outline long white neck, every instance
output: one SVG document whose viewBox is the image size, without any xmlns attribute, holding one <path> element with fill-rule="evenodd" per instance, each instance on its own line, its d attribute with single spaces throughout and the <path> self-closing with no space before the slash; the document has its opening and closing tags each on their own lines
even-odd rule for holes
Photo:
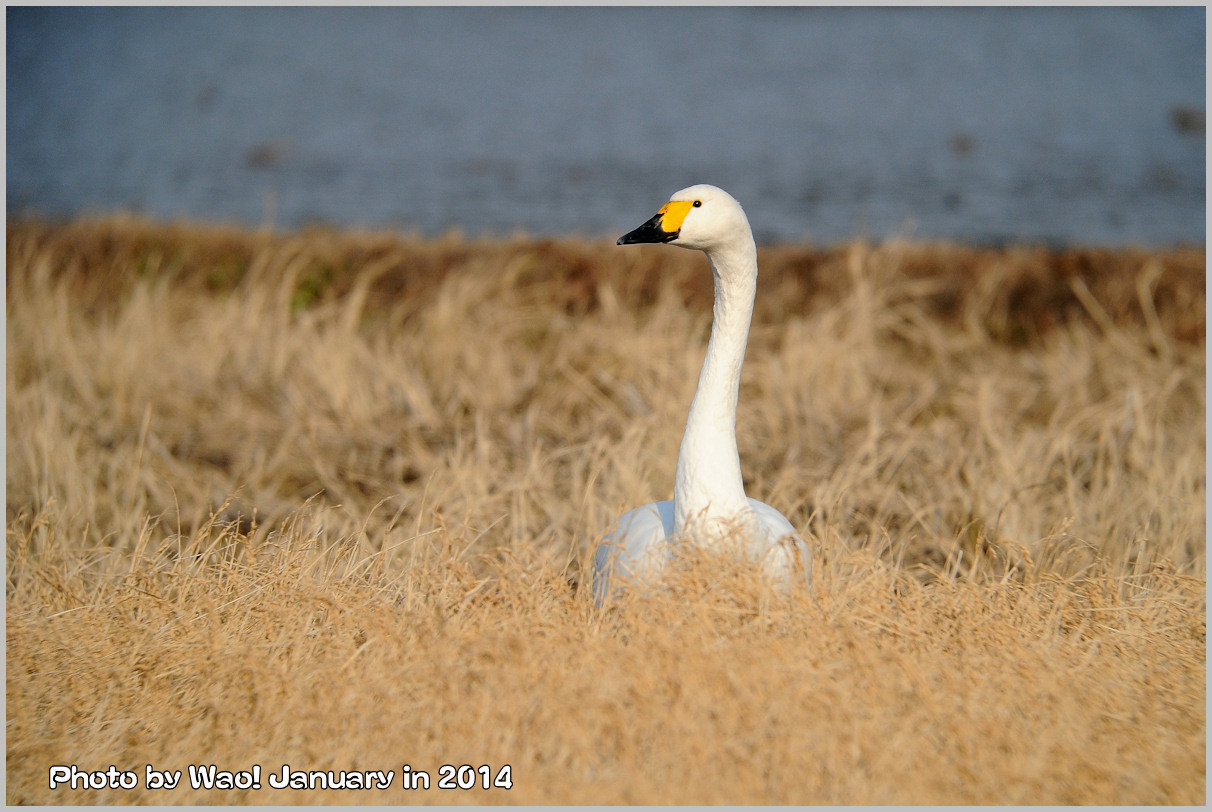
<svg viewBox="0 0 1212 812">
<path fill-rule="evenodd" d="M 715 296 L 711 334 L 679 454 L 675 481 L 674 504 L 675 531 L 680 534 L 687 530 L 687 523 L 703 519 L 728 519 L 749 510 L 744 491 L 736 438 L 736 415 L 741 373 L 756 292 L 757 256 L 752 236 L 745 240 L 707 252 L 714 278 Z"/>
</svg>

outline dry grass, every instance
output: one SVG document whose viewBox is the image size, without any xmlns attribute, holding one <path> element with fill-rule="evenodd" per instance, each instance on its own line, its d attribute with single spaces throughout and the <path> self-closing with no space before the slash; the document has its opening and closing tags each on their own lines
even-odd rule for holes
<svg viewBox="0 0 1212 812">
<path fill-rule="evenodd" d="M 1160 803 L 1205 801 L 1205 251 L 972 249 L 905 243 L 763 250 L 758 307 L 743 382 L 738 433 L 749 492 L 781 509 L 813 542 L 818 580 L 805 591 L 773 598 L 725 564 L 696 561 L 664 593 L 596 611 L 584 583 L 595 538 L 623 509 L 670 494 L 678 444 L 710 323 L 710 278 L 701 255 L 667 248 L 625 250 L 598 243 L 438 240 L 320 231 L 282 235 L 113 221 L 7 225 L 7 802 L 12 803 Z M 263 770 L 260 790 L 146 789 L 144 767 L 186 771 L 189 764 Z M 301 770 L 395 770 L 389 790 L 272 790 L 264 779 L 285 764 Z M 53 764 L 135 770 L 135 790 L 47 788 Z M 513 789 L 438 790 L 440 764 L 512 766 Z M 431 772 L 430 791 L 402 789 L 401 766 Z"/>
</svg>

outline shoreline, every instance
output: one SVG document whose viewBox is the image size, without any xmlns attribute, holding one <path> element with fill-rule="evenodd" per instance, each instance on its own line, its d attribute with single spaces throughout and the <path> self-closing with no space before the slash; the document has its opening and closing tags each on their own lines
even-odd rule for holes
<svg viewBox="0 0 1212 812">
<path fill-rule="evenodd" d="M 556 241 L 614 245 L 618 235 L 611 231 L 595 234 L 584 232 L 561 234 L 534 233 L 521 228 L 505 231 L 469 231 L 465 225 L 455 225 L 440 231 L 429 232 L 405 225 L 374 225 L 346 224 L 317 221 L 290 227 L 266 223 L 255 225 L 232 220 L 209 220 L 202 218 L 161 218 L 140 212 L 120 210 L 81 212 L 72 216 L 49 215 L 36 211 L 8 213 L 6 221 L 9 228 L 34 226 L 63 227 L 79 224 L 126 223 L 164 229 L 182 229 L 206 232 L 242 232 L 279 237 L 331 234 L 370 237 L 390 237 L 412 241 L 435 242 L 459 240 L 471 243 L 533 242 Z M 931 237 L 899 232 L 879 237 L 857 233 L 835 241 L 801 240 L 763 240 L 757 234 L 759 249 L 791 248 L 829 250 L 855 244 L 882 245 L 890 243 L 961 246 L 978 250 L 1001 251 L 1020 248 L 1040 249 L 1052 252 L 1093 250 L 1161 252 L 1178 251 L 1206 251 L 1206 241 L 1176 241 L 1168 243 L 1128 242 L 1122 243 L 1030 237 L 966 238 Z M 618 232 L 626 230 L 626 225 L 620 225 Z"/>
<path fill-rule="evenodd" d="M 663 285 L 674 282 L 686 300 L 699 306 L 711 303 L 711 281 L 693 252 L 640 249 L 629 256 L 615 249 L 614 238 L 467 237 L 454 230 L 436 238 L 384 230 L 361 230 L 314 226 L 293 232 L 181 221 L 162 223 L 126 214 L 61 221 L 8 219 L 6 234 L 11 268 L 14 245 L 71 245 L 86 267 L 104 267 L 119 271 L 89 280 L 99 297 L 115 296 L 154 266 L 156 273 L 171 273 L 176 283 L 217 294 L 235 289 L 250 271 L 258 254 L 289 246 L 303 257 L 298 305 L 346 297 L 368 273 L 369 308 L 426 292 L 470 263 L 528 264 L 528 273 L 544 276 L 551 299 L 569 313 L 585 314 L 600 306 L 600 285 L 608 285 L 622 304 L 643 310 Z M 1004 326 L 993 337 L 1021 343 L 1033 341 L 1060 325 L 1078 321 L 1095 323 L 1104 318 L 1121 327 L 1161 329 L 1172 341 L 1200 345 L 1206 338 L 1206 248 L 1198 245 L 1163 248 L 1079 246 L 1059 248 L 1028 244 L 985 247 L 952 242 L 896 239 L 879 242 L 855 240 L 830 246 L 784 244 L 759 246 L 758 320 L 777 321 L 824 307 L 847 295 L 851 264 L 870 254 L 891 260 L 896 273 L 925 285 L 919 304 L 943 322 L 963 311 L 967 298 L 988 297 L 986 316 Z"/>
</svg>

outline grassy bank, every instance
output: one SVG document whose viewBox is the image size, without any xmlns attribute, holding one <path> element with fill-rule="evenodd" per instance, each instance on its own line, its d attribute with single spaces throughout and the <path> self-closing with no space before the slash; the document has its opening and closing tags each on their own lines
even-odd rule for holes
<svg viewBox="0 0 1212 812">
<path fill-rule="evenodd" d="M 986 249 L 906 243 L 763 249 L 757 308 L 742 384 L 738 437 L 748 493 L 782 510 L 813 544 L 817 579 L 810 589 L 774 600 L 730 568 L 699 561 L 664 593 L 598 612 L 585 587 L 595 540 L 624 509 L 670 495 L 678 445 L 710 324 L 711 281 L 702 255 L 666 247 L 626 250 L 602 242 L 424 240 L 323 230 L 286 235 L 113 221 L 7 225 L 7 801 L 16 802 L 1061 803 L 1201 803 L 1205 793 L 1205 251 Z M 275 790 L 266 779 L 286 764 L 297 770 L 394 770 L 389 790 Z M 135 789 L 47 788 L 51 765 L 135 771 Z M 438 789 L 440 765 L 511 767 L 512 788 Z M 187 767 L 212 764 L 233 771 L 262 767 L 261 789 L 191 789 Z M 185 772 L 176 790 L 146 788 L 146 767 Z M 431 790 L 404 790 L 402 766 L 431 773 Z"/>
</svg>

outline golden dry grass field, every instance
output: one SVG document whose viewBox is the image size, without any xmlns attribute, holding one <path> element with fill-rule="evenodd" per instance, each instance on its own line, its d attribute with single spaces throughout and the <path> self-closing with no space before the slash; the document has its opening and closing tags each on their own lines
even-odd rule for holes
<svg viewBox="0 0 1212 812">
<path fill-rule="evenodd" d="M 727 561 L 686 561 L 664 589 L 597 610 L 586 586 L 595 541 L 624 509 L 671 495 L 677 451 L 711 322 L 711 278 L 702 254 L 667 247 L 617 248 L 609 241 L 474 240 L 312 230 L 286 234 L 114 220 L 7 224 L 6 337 L 6 799 L 7 803 L 382 803 L 1203 804 L 1206 791 L 1206 489 L 1205 250 L 971 249 L 909 242 L 761 249 L 758 301 L 742 385 L 737 433 L 748 492 L 788 515 L 814 550 L 814 583 L 776 596 Z M 389 788 L 274 788 L 284 764 L 302 775 L 392 771 Z M 192 787 L 190 766 L 223 770 L 244 788 Z M 53 767 L 112 772 L 129 790 L 100 775 L 50 787 Z M 182 774 L 175 788 L 157 787 L 149 770 Z"/>
</svg>

